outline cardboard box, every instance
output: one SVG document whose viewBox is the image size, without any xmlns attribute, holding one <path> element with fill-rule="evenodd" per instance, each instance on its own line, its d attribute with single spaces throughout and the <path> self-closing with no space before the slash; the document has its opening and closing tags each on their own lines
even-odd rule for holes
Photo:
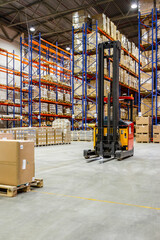
<svg viewBox="0 0 160 240">
<path fill-rule="evenodd" d="M 46 128 L 46 141 L 47 145 L 50 144 L 54 144 L 55 140 L 54 139 L 54 128 L 50 127 Z"/>
<path fill-rule="evenodd" d="M 10 185 L 17 186 L 23 184 L 28 183 L 32 181 L 34 176 L 35 176 L 34 155 L 34 142 L 27 141 L 13 140 L 0 140 L 0 153 L 1 151 L 0 158 L 0 184 Z"/>
<path fill-rule="evenodd" d="M 137 117 L 136 120 L 136 125 L 151 125 L 152 119 L 149 117 Z"/>
<path fill-rule="evenodd" d="M 46 145 L 46 128 L 42 127 L 40 128 L 36 128 L 36 145 Z"/>
<path fill-rule="evenodd" d="M 9 139 L 8 140 L 10 139 L 11 140 L 15 139 L 13 138 L 13 134 L 11 133 L 0 133 L 0 139 L 5 140 Z"/>
<path fill-rule="evenodd" d="M 160 125 L 153 125 L 153 134 L 160 134 Z"/>
<path fill-rule="evenodd" d="M 149 144 L 150 140 L 150 134 L 146 134 L 142 133 L 143 134 L 136 134 L 136 142 L 148 142 Z"/>
<path fill-rule="evenodd" d="M 55 144 L 61 144 L 63 142 L 62 135 L 62 129 L 60 128 L 56 128 L 55 131 Z"/>
<path fill-rule="evenodd" d="M 151 131 L 151 125 L 141 125 L 143 126 L 139 125 L 137 126 L 136 127 L 136 131 L 137 135 L 139 133 L 150 133 Z"/>
<path fill-rule="evenodd" d="M 160 134 L 153 134 L 153 142 L 159 142 L 160 144 Z"/>
</svg>

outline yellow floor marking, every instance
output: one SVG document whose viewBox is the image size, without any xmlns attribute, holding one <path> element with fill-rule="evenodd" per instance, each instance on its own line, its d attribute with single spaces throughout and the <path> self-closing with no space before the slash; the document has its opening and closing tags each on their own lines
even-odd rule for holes
<svg viewBox="0 0 160 240">
<path fill-rule="evenodd" d="M 123 203 L 111 201 L 103 200 L 96 199 L 92 198 L 88 198 L 84 197 L 74 196 L 62 194 L 48 192 L 44 192 L 32 190 L 32 192 L 34 192 L 50 195 L 54 195 L 64 197 L 79 199 L 84 200 L 99 202 L 106 203 L 121 205 L 128 206 L 136 207 L 140 208 L 151 209 L 156 210 L 160 210 L 160 206 L 159 208 L 155 207 L 144 206 L 140 205 L 133 204 Z"/>
</svg>

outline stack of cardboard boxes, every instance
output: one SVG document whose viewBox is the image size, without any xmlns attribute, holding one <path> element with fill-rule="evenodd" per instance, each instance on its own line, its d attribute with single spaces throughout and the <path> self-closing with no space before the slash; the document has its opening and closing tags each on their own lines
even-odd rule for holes
<svg viewBox="0 0 160 240">
<path fill-rule="evenodd" d="M 32 182 L 35 175 L 34 153 L 34 143 L 30 141 L 16 140 L 0 140 L 0 153 L 1 151 L 0 158 L 0 184 L 13 186 L 17 186 L 28 183 Z"/>
<path fill-rule="evenodd" d="M 54 136 L 55 134 L 54 135 L 55 132 L 53 128 L 48 127 L 47 129 L 46 127 L 46 144 L 49 145 L 56 143 L 55 142 Z"/>
<path fill-rule="evenodd" d="M 40 127 L 42 128 L 36 128 L 36 144 L 37 146 L 46 145 L 46 128 L 44 127 Z"/>
<path fill-rule="evenodd" d="M 72 141 L 93 141 L 93 130 L 87 130 L 89 131 L 81 130 L 76 130 L 71 132 L 71 137 Z"/>
<path fill-rule="evenodd" d="M 156 143 L 160 143 L 160 125 L 154 125 L 153 128 L 153 142 Z"/>
<path fill-rule="evenodd" d="M 65 119 L 57 119 L 54 121 L 53 122 L 52 126 L 55 130 L 55 142 L 56 144 L 61 143 L 66 143 L 64 144 L 68 143 L 67 144 L 71 143 L 71 125 L 69 120 Z"/>
<path fill-rule="evenodd" d="M 152 122 L 150 117 L 137 117 L 136 120 L 136 142 L 141 143 L 148 143 L 150 142 L 151 134 L 151 124 Z"/>
</svg>

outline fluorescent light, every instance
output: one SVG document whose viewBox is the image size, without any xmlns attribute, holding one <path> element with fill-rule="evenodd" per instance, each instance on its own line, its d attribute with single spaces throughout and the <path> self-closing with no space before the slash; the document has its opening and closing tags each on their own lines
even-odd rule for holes
<svg viewBox="0 0 160 240">
<path fill-rule="evenodd" d="M 132 9 L 136 9 L 137 7 L 137 3 L 132 3 L 131 6 Z"/>
<path fill-rule="evenodd" d="M 66 47 L 66 50 L 69 51 L 70 51 L 70 47 Z"/>
<path fill-rule="evenodd" d="M 30 27 L 30 31 L 33 32 L 35 31 L 35 28 L 34 27 Z"/>
</svg>

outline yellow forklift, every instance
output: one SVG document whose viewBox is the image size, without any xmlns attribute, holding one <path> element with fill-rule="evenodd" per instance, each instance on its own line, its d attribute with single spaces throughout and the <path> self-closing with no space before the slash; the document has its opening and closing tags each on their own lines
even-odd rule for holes
<svg viewBox="0 0 160 240">
<path fill-rule="evenodd" d="M 100 43 L 98 46 L 98 125 L 94 129 L 94 149 L 84 150 L 84 157 L 88 162 L 96 160 L 99 160 L 100 163 L 114 159 L 121 160 L 128 157 L 133 156 L 134 152 L 134 123 L 132 122 L 133 108 L 133 102 L 134 98 L 129 96 L 125 96 L 119 97 L 119 64 L 121 49 L 121 43 L 118 41 L 110 41 L 108 42 Z M 110 59 L 112 58 L 113 62 L 113 74 L 112 89 L 111 93 L 109 93 L 107 98 L 104 97 L 104 80 L 105 82 L 104 73 L 104 59 Z M 129 110 L 130 108 L 130 120 L 123 120 L 119 119 L 119 101 L 127 102 L 127 107 L 130 103 Z M 112 49 L 113 55 L 104 55 L 104 49 Z M 108 117 L 104 116 L 104 105 L 108 103 Z M 112 115 L 111 112 L 111 107 L 112 109 Z"/>
</svg>

